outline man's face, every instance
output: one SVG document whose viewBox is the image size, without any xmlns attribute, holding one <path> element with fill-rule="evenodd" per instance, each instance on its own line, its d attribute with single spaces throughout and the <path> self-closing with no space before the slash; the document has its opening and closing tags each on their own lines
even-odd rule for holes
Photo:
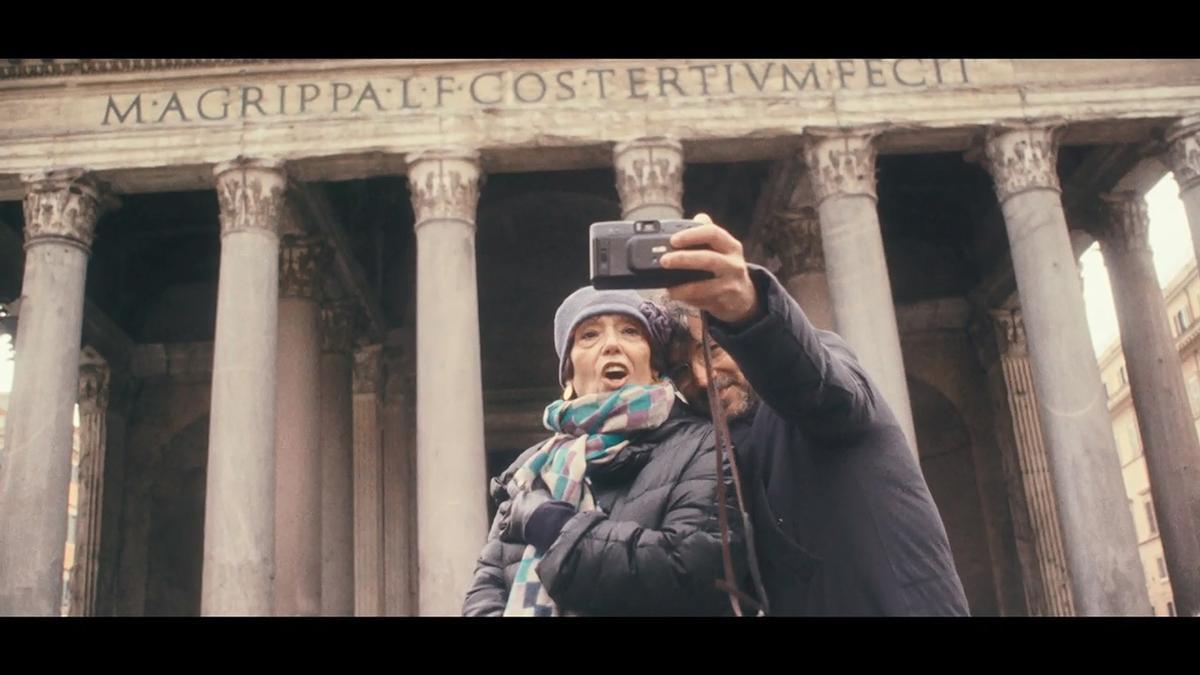
<svg viewBox="0 0 1200 675">
<path fill-rule="evenodd" d="M 721 406 L 730 422 L 753 415 L 759 401 L 758 396 L 732 358 L 719 345 L 710 340 L 710 347 L 714 379 Z M 703 406 L 709 406 L 707 394 L 708 379 L 703 357 L 701 324 L 698 316 L 688 317 L 688 327 L 693 339 L 693 344 L 690 362 L 694 382 L 693 391 L 684 391 L 685 396 Z"/>
</svg>

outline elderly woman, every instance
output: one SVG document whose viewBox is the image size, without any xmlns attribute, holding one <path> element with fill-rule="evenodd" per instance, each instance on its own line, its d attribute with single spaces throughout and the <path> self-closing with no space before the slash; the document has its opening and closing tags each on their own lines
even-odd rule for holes
<svg viewBox="0 0 1200 675">
<path fill-rule="evenodd" d="M 686 409 L 664 369 L 673 325 L 662 308 L 631 291 L 599 291 L 587 286 L 568 296 L 555 315 L 555 340 L 563 397 L 545 408 L 544 423 L 554 436 L 526 451 L 492 485 L 493 498 L 502 501 L 465 600 L 464 616 L 641 615 L 728 614 L 729 597 L 715 585 L 724 576 L 716 496 L 718 478 L 712 426 Z M 726 469 L 727 511 L 736 572 L 745 570 L 731 481 Z"/>
</svg>

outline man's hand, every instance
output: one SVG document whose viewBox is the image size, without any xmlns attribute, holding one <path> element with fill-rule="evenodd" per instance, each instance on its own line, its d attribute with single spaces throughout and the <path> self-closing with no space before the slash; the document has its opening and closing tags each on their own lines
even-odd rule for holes
<svg viewBox="0 0 1200 675">
<path fill-rule="evenodd" d="M 724 229 L 713 223 L 709 215 L 700 213 L 693 219 L 704 224 L 674 234 L 670 241 L 672 247 L 678 249 L 705 247 L 711 250 L 673 251 L 662 256 L 659 264 L 666 269 L 689 269 L 710 271 L 716 278 L 690 282 L 669 288 L 668 295 L 671 299 L 686 303 L 710 314 L 719 320 L 731 324 L 743 323 L 760 313 L 760 300 L 750 278 L 741 243 Z"/>
</svg>

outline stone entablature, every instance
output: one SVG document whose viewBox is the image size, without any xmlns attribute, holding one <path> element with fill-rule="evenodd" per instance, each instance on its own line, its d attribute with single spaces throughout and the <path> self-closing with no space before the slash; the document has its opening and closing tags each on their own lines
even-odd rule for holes
<svg viewBox="0 0 1200 675">
<path fill-rule="evenodd" d="M 689 162 L 770 160 L 797 151 L 806 129 L 881 126 L 874 142 L 878 153 L 964 151 L 983 127 L 999 122 L 1054 118 L 1064 121 L 1063 143 L 1132 142 L 1148 138 L 1151 131 L 1200 108 L 1200 62 L 1189 60 L 784 59 L 720 60 L 439 60 L 294 61 L 228 64 L 218 61 L 87 62 L 17 66 L 62 72 L 57 76 L 0 79 L 0 199 L 19 199 L 21 174 L 46 169 L 47 157 L 70 157 L 72 165 L 98 172 L 121 192 L 193 189 L 212 182 L 211 165 L 239 156 L 273 157 L 294 164 L 300 180 L 334 180 L 398 173 L 407 155 L 432 147 L 478 148 L 485 172 L 604 167 L 611 162 L 611 146 L 635 138 L 667 136 L 680 140 Z"/>
</svg>

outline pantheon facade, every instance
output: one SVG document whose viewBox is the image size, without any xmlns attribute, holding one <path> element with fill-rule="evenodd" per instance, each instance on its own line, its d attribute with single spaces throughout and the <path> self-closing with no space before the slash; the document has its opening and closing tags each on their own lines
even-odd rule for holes
<svg viewBox="0 0 1200 675">
<path fill-rule="evenodd" d="M 16 353 L 0 461 L 0 615 L 48 615 L 60 612 L 69 488 L 79 490 L 66 595 L 74 615 L 456 615 L 489 526 L 487 478 L 544 435 L 539 412 L 557 396 L 551 318 L 560 299 L 587 281 L 587 228 L 594 220 L 710 215 L 745 242 L 749 258 L 774 270 L 813 321 L 846 337 L 902 422 L 942 515 L 974 615 L 1147 615 L 1151 614 L 1103 388 L 1086 321 L 1076 257 L 1098 240 L 1112 276 L 1124 350 L 1178 614 L 1200 612 L 1200 449 L 1147 239 L 1145 192 L 1169 171 L 1177 177 L 1196 243 L 1200 235 L 1200 62 L 1188 60 L 765 59 L 751 60 L 146 60 L 0 61 L 0 294 Z M 76 404 L 81 448 L 74 479 L 71 457 Z"/>
</svg>

